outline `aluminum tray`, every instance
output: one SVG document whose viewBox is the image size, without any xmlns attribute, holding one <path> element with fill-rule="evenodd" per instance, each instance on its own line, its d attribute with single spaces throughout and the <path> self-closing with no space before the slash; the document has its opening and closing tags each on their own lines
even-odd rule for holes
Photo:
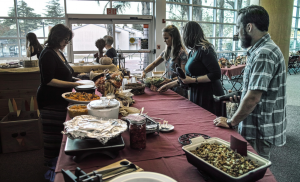
<svg viewBox="0 0 300 182">
<path fill-rule="evenodd" d="M 208 175 L 213 179 L 217 181 L 228 182 L 251 182 L 256 181 L 264 177 L 267 168 L 271 166 L 271 162 L 268 160 L 261 157 L 260 156 L 249 151 L 247 151 L 247 155 L 246 159 L 249 159 L 257 163 L 260 167 L 256 169 L 242 175 L 238 177 L 233 177 L 209 163 L 197 156 L 190 152 L 191 150 L 195 150 L 196 148 L 201 146 L 204 143 L 211 143 L 222 144 L 230 148 L 230 143 L 219 138 L 214 137 L 206 140 L 202 137 L 198 137 L 191 139 L 192 143 L 192 144 L 184 146 L 182 148 L 186 155 L 188 162 L 195 166 L 196 167 L 200 170 L 204 172 Z"/>
</svg>

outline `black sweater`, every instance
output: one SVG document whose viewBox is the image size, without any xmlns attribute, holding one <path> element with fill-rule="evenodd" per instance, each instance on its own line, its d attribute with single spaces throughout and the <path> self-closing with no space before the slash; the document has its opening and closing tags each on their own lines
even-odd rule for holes
<svg viewBox="0 0 300 182">
<path fill-rule="evenodd" d="M 39 63 L 41 79 L 41 83 L 38 89 L 37 96 L 37 101 L 40 109 L 43 109 L 43 107 L 51 105 L 59 105 L 63 107 L 67 106 L 68 103 L 63 99 L 61 95 L 66 92 L 71 92 L 73 88 L 65 88 L 55 87 L 47 85 L 52 79 L 56 79 L 64 81 L 68 81 L 71 82 L 72 80 L 72 75 L 74 71 L 67 61 L 63 62 L 54 50 L 47 47 L 41 52 L 40 56 Z M 62 53 L 60 54 L 64 57 L 65 61 L 66 59 Z"/>
</svg>

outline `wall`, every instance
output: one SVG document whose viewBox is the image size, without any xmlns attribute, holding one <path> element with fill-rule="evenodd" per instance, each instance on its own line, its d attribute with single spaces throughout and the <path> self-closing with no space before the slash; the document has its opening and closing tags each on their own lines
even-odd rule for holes
<svg viewBox="0 0 300 182">
<path fill-rule="evenodd" d="M 260 5 L 264 7 L 267 11 L 269 14 L 270 19 L 269 32 L 273 41 L 279 46 L 284 56 L 287 65 L 288 60 L 289 56 L 289 48 L 291 29 L 292 20 L 293 8 L 293 4 L 294 0 L 260 0 Z"/>
<path fill-rule="evenodd" d="M 162 23 L 162 19 L 166 19 L 166 0 L 159 0 L 159 3 L 157 0 L 156 7 L 155 16 L 156 20 L 155 35 L 156 44 L 155 45 L 156 53 L 156 57 L 158 57 L 164 49 L 166 44 L 165 43 L 162 37 L 162 30 L 166 25 L 166 23 Z M 156 71 L 165 71 L 165 67 L 164 63 L 163 63 L 158 66 L 157 65 Z M 160 49 L 157 49 L 157 45 L 160 45 Z M 149 63 L 150 63 L 154 60 L 150 60 Z"/>
</svg>

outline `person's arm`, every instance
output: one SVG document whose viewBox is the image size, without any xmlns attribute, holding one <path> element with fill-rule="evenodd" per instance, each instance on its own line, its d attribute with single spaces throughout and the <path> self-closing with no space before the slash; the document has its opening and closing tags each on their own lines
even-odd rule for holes
<svg viewBox="0 0 300 182">
<path fill-rule="evenodd" d="M 72 82 L 64 81 L 56 79 L 53 78 L 47 85 L 55 87 L 67 88 L 71 87 L 75 87 L 83 84 L 80 84 L 82 83 Z"/>
<path fill-rule="evenodd" d="M 196 83 L 196 79 L 198 83 L 204 83 L 213 81 L 217 80 L 221 78 L 221 71 L 217 61 L 217 57 L 216 54 L 213 49 L 208 49 L 208 50 L 203 52 L 201 56 L 202 56 L 202 61 L 204 65 L 209 72 L 207 75 L 200 76 L 196 78 L 193 78 L 186 76 L 186 79 L 182 79 L 183 83 L 185 84 Z"/>
<path fill-rule="evenodd" d="M 31 57 L 31 53 L 34 52 L 34 47 L 33 46 L 29 46 L 26 51 L 26 55 L 27 57 Z"/>
<path fill-rule="evenodd" d="M 241 102 L 239 107 L 235 114 L 232 116 L 231 121 L 231 125 L 234 126 L 238 125 L 241 121 L 242 121 L 255 109 L 256 105 L 260 102 L 261 98 L 262 95 L 264 91 L 260 90 L 248 90 L 244 98 Z M 215 125 L 221 127 L 229 128 L 229 126 L 227 123 L 227 118 L 223 117 L 218 117 L 218 118 L 214 120 Z"/>
<path fill-rule="evenodd" d="M 157 91 L 161 93 L 167 91 L 167 90 L 176 86 L 178 86 L 178 80 L 177 80 L 170 82 L 160 87 Z"/>
<path fill-rule="evenodd" d="M 142 74 L 142 78 L 145 78 L 146 74 L 151 71 L 157 66 L 165 60 L 160 56 L 158 58 L 145 68 Z"/>
</svg>

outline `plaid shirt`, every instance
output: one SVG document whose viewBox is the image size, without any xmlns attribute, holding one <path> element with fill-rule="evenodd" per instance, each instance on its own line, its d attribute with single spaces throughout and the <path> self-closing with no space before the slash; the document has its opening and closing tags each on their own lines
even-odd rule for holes
<svg viewBox="0 0 300 182">
<path fill-rule="evenodd" d="M 286 142 L 286 127 L 287 123 L 286 116 L 286 67 L 284 58 L 280 49 L 271 39 L 270 35 L 266 33 L 247 53 L 247 63 L 244 71 L 242 99 L 243 99 L 248 90 L 259 90 L 263 91 L 260 101 L 250 115 L 247 116 L 239 125 L 239 133 L 246 139 L 263 139 L 268 141 L 277 146 L 283 146 Z"/>
</svg>

